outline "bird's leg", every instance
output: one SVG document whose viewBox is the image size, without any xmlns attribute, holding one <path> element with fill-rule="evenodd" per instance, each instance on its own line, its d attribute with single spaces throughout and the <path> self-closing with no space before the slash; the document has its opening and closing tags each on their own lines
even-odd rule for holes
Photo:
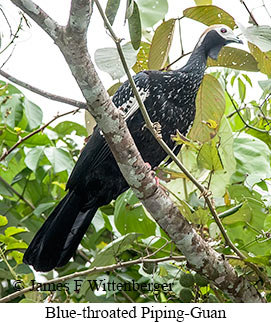
<svg viewBox="0 0 271 323">
<path fill-rule="evenodd" d="M 158 122 L 154 122 L 152 125 L 152 126 L 156 133 L 156 135 L 158 139 L 162 139 L 162 134 L 161 129 L 162 131 L 161 127 L 162 128 L 160 123 Z"/>
<path fill-rule="evenodd" d="M 155 175 L 155 171 L 151 169 L 153 168 L 151 166 L 147 161 L 145 164 L 147 167 L 149 172 L 150 171 L 151 171 L 151 175 L 155 178 L 156 184 L 158 187 L 160 184 L 159 178 Z"/>
</svg>

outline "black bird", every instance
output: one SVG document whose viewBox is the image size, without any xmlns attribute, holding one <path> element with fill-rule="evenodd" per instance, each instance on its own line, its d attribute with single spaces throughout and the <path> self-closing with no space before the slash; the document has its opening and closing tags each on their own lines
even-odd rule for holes
<svg viewBox="0 0 271 323">
<path fill-rule="evenodd" d="M 66 264 L 75 252 L 98 208 L 109 203 L 123 192 L 129 188 L 99 128 L 96 127 L 93 134 L 81 154 L 71 174 L 66 187 L 68 192 L 44 223 L 30 244 L 24 255 L 23 261 L 27 264 L 32 265 L 36 271 L 48 271 L 56 267 L 60 267 Z M 180 133 L 186 135 L 193 122 L 195 114 L 195 99 L 205 71 L 207 58 L 217 59 L 220 49 L 225 45 L 232 42 L 242 43 L 229 27 L 224 25 L 215 25 L 208 28 L 200 38 L 187 63 L 184 67 L 175 71 L 164 72 L 156 71 L 143 71 L 134 76 L 135 83 L 152 121 L 161 124 L 161 132 L 163 139 L 171 149 L 175 148 L 170 136 L 178 129 Z M 127 81 L 118 90 L 112 99 L 116 106 L 123 109 L 125 119 L 136 144 L 144 160 L 154 167 L 158 166 L 165 158 L 166 154 L 146 128 L 136 100 Z M 180 146 L 173 152 L 178 153 Z"/>
</svg>

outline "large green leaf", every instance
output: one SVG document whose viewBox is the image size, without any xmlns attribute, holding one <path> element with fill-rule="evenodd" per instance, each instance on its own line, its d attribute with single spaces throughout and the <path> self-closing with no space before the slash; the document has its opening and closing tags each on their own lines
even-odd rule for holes
<svg viewBox="0 0 271 323">
<path fill-rule="evenodd" d="M 257 25 L 250 26 L 246 29 L 241 23 L 237 22 L 238 27 L 240 28 L 243 34 L 249 42 L 250 42 L 258 47 L 262 52 L 266 52 L 271 51 L 271 27 L 266 25 Z"/>
<path fill-rule="evenodd" d="M 136 50 L 139 48 L 141 41 L 141 33 L 142 35 L 141 27 L 141 23 L 139 11 L 137 4 L 134 1 L 133 11 L 132 15 L 128 18 L 129 31 L 131 39 L 131 43 L 132 43 L 134 49 Z"/>
<path fill-rule="evenodd" d="M 224 196 L 226 188 L 229 185 L 232 174 L 236 171 L 236 163 L 233 150 L 233 140 L 234 142 L 232 130 L 227 119 L 225 115 L 221 119 L 219 130 L 216 138 L 217 138 L 218 151 L 221 162 L 223 166 L 223 170 L 218 170 L 213 173 L 212 178 L 210 185 L 210 189 L 215 196 Z"/>
<path fill-rule="evenodd" d="M 60 148 L 52 147 L 48 147 L 44 149 L 44 153 L 53 167 L 55 173 L 57 173 L 66 170 L 70 171 L 73 167 L 73 161 L 70 155 L 64 150 Z"/>
<path fill-rule="evenodd" d="M 95 62 L 99 68 L 103 71 L 108 73 L 114 79 L 119 79 L 126 74 L 125 73 L 118 52 L 116 48 L 102 48 L 97 50 L 96 49 L 94 56 Z M 122 46 L 123 53 L 127 63 L 128 67 L 130 68 L 136 63 L 137 53 L 132 46 L 130 42 Z"/>
<path fill-rule="evenodd" d="M 207 73 L 204 78 L 197 95 L 196 102 L 196 114 L 194 122 L 191 130 L 189 134 L 189 138 L 200 141 L 201 142 L 205 142 L 211 139 L 215 136 L 225 109 L 225 101 L 224 92 L 218 80 L 213 76 Z M 207 125 L 210 121 L 213 122 L 213 121 L 217 124 L 217 128 L 211 128 Z"/>
<path fill-rule="evenodd" d="M 105 11 L 105 13 L 111 25 L 113 25 L 117 12 L 119 8 L 120 2 L 120 0 L 108 0 Z"/>
<path fill-rule="evenodd" d="M 251 185 L 264 179 L 269 178 L 271 175 L 270 160 L 271 162 L 271 153 L 267 145 L 262 141 L 256 138 L 242 132 L 238 137 L 234 139 L 234 153 L 237 163 L 237 168 L 235 172 L 232 177 L 232 182 L 242 182 L 246 180 Z"/>
<path fill-rule="evenodd" d="M 255 72 L 259 71 L 258 64 L 256 60 L 253 55 L 252 55 L 246 51 L 239 49 L 231 47 L 223 47 L 220 52 L 217 60 L 214 60 L 210 58 L 208 58 L 207 62 L 207 66 L 212 67 L 210 66 L 215 66 L 231 68 L 239 70 L 242 70 Z"/>
<path fill-rule="evenodd" d="M 232 16 L 222 9 L 216 6 L 210 5 L 205 5 L 203 6 L 199 6 L 188 8 L 183 11 L 183 15 L 188 18 L 196 20 L 208 26 L 216 24 L 223 24 L 227 25 L 232 28 L 234 28 L 235 24 L 234 18 Z"/>
<path fill-rule="evenodd" d="M 25 159 L 25 163 L 28 168 L 35 172 L 39 163 L 39 161 L 43 153 L 44 148 L 38 146 L 34 148 L 27 152 Z"/>
<path fill-rule="evenodd" d="M 145 42 L 141 42 L 141 44 L 139 48 L 139 51 L 137 55 L 137 60 L 134 66 L 133 67 L 134 72 L 137 73 L 138 73 L 143 70 L 148 70 L 148 62 L 150 47 L 151 46 L 149 43 Z"/>
<path fill-rule="evenodd" d="M 42 122 L 43 114 L 43 113 L 39 106 L 29 100 L 25 97 L 24 97 L 22 101 L 23 107 L 24 105 L 25 112 L 28 122 L 28 126 L 30 130 L 34 129 L 40 126 Z"/>
<path fill-rule="evenodd" d="M 152 42 L 150 49 L 148 60 L 148 65 L 149 69 L 158 70 L 164 67 L 166 62 L 168 58 L 169 51 L 171 46 L 174 33 L 175 23 L 175 19 L 171 19 L 165 22 L 164 22 L 156 29 Z"/>
<path fill-rule="evenodd" d="M 2 100 L 0 99 L 2 118 L 6 124 L 12 128 L 16 127 L 19 123 L 23 116 L 23 109 L 22 100 L 22 95 L 16 93 L 11 96 L 7 97 Z"/>
<path fill-rule="evenodd" d="M 214 139 L 206 143 L 204 143 L 199 152 L 198 157 L 198 163 L 200 167 L 208 169 L 214 171 L 223 169 L 223 165 L 222 165 L 218 150 L 218 148 Z"/>
<path fill-rule="evenodd" d="M 54 128 L 54 131 L 58 133 L 59 135 L 64 136 L 70 134 L 74 132 L 78 136 L 87 136 L 87 133 L 86 128 L 79 124 L 71 121 L 64 121 L 60 123 Z"/>
<path fill-rule="evenodd" d="M 249 42 L 248 41 L 248 46 L 253 56 L 254 56 L 258 63 L 258 67 L 261 72 L 271 77 L 271 51 L 267 52 L 263 52 L 255 45 Z"/>
<path fill-rule="evenodd" d="M 135 232 L 143 234 L 147 236 L 155 235 L 156 225 L 154 221 L 147 215 L 144 208 L 134 194 L 132 190 L 128 190 L 120 196 L 118 198 L 116 201 L 114 215 L 114 221 L 116 226 L 118 230 L 121 234 L 125 234 L 131 232 Z"/>
<path fill-rule="evenodd" d="M 168 4 L 167 0 L 137 0 L 137 3 L 139 8 L 142 25 L 145 30 L 147 27 L 151 27 L 159 21 L 165 18 L 165 16 L 168 10 Z"/>
<path fill-rule="evenodd" d="M 264 229 L 264 225 L 266 217 L 265 207 L 261 199 L 261 195 L 253 190 L 250 190 L 243 185 L 230 185 L 228 189 L 231 199 L 235 199 L 237 202 L 241 202 L 246 201 L 247 207 L 249 207 L 250 211 L 251 218 L 249 222 L 250 226 L 248 226 L 241 222 L 230 224 L 226 226 L 227 232 L 233 242 L 239 244 L 238 247 L 245 246 L 243 250 L 250 252 L 258 256 L 261 255 L 266 255 L 266 252 L 270 254 L 271 244 L 271 240 L 264 242 L 257 242 L 257 236 L 260 231 Z"/>
<path fill-rule="evenodd" d="M 8 222 L 7 217 L 5 216 L 0 215 L 0 226 L 5 226 Z"/>
</svg>

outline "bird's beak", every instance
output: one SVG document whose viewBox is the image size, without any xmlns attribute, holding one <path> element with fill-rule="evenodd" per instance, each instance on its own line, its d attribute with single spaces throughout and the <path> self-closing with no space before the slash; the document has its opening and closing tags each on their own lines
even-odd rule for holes
<svg viewBox="0 0 271 323">
<path fill-rule="evenodd" d="M 243 44 L 243 42 L 240 38 L 236 36 L 231 36 L 233 37 L 228 37 L 227 40 L 229 42 L 234 42 L 239 44 Z"/>
</svg>

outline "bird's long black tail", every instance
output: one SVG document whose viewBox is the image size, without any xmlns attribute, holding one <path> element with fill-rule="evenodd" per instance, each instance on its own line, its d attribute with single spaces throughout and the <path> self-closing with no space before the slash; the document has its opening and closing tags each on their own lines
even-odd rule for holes
<svg viewBox="0 0 271 323">
<path fill-rule="evenodd" d="M 35 236 L 25 253 L 23 259 L 24 263 L 31 265 L 38 271 L 48 271 L 56 267 L 60 267 L 66 264 L 75 252 L 97 210 L 97 206 L 94 200 L 92 204 L 88 203 L 88 209 L 83 211 L 82 210 L 84 202 L 80 196 L 74 192 L 69 192 L 58 205 L 50 215 Z"/>
</svg>

